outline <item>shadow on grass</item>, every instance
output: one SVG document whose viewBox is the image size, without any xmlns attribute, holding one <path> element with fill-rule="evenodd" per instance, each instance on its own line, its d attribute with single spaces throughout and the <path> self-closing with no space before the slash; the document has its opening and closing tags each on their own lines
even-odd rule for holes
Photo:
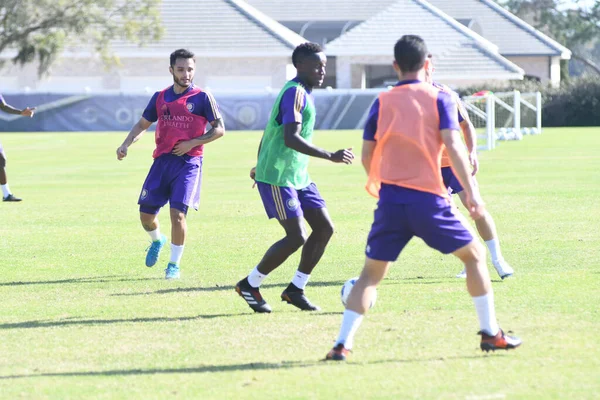
<svg viewBox="0 0 600 400">
<path fill-rule="evenodd" d="M 271 370 L 301 368 L 309 368 L 335 366 L 350 368 L 360 367 L 371 365 L 401 363 L 423 363 L 440 362 L 454 360 L 484 359 L 489 357 L 486 355 L 460 356 L 442 357 L 419 359 L 389 359 L 366 362 L 354 362 L 344 363 L 326 362 L 325 360 L 313 361 L 286 361 L 279 363 L 249 363 L 218 365 L 200 365 L 195 367 L 179 368 L 167 368 L 163 369 L 159 368 L 149 369 L 126 369 L 99 371 L 46 372 L 42 373 L 0 376 L 0 380 L 31 378 L 56 377 L 119 376 L 153 375 L 162 374 L 190 374 L 213 373 L 253 370 Z"/>
<path fill-rule="evenodd" d="M 15 286 L 34 285 L 57 284 L 80 283 L 94 283 L 117 282 L 145 281 L 158 280 L 164 280 L 164 278 L 133 278 L 122 275 L 108 275 L 110 276 L 89 277 L 75 278 L 58 280 L 42 281 L 24 281 L 4 282 L 0 282 L 0 286 Z"/>
<path fill-rule="evenodd" d="M 156 294 L 186 293 L 191 292 L 205 292 L 228 291 L 234 291 L 236 285 L 216 285 L 218 286 L 202 287 L 189 287 L 165 289 L 154 291 L 127 293 L 115 293 L 110 296 L 134 296 Z M 311 282 L 309 287 L 321 287 L 336 286 L 340 287 L 345 283 L 342 281 L 326 281 L 322 282 Z M 289 283 L 278 283 L 276 284 L 267 284 L 261 285 L 261 289 L 276 288 L 286 288 Z"/>
<path fill-rule="evenodd" d="M 120 319 L 77 319 L 73 318 L 63 319 L 56 321 L 49 321 L 41 320 L 12 323 L 8 323 L 0 324 L 0 330 L 9 329 L 21 329 L 42 328 L 66 326 L 81 325 L 101 325 L 125 323 L 143 323 L 166 322 L 172 322 L 193 321 L 198 320 L 241 316 L 250 314 L 246 313 L 227 314 L 218 314 L 200 315 L 185 317 L 156 317 L 142 318 Z"/>
</svg>

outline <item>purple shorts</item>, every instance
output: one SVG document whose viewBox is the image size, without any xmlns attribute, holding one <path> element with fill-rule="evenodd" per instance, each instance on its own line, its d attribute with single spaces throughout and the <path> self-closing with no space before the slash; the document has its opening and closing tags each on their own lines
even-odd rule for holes
<svg viewBox="0 0 600 400">
<path fill-rule="evenodd" d="M 455 175 L 451 167 L 442 167 L 441 170 L 444 185 L 448 190 L 449 195 L 463 191 L 463 188 L 458 179 Z"/>
<path fill-rule="evenodd" d="M 284 220 L 303 216 L 303 209 L 317 209 L 326 207 L 325 202 L 321 196 L 314 182 L 302 189 L 296 189 L 289 187 L 284 187 L 276 186 L 261 182 L 257 182 L 258 189 L 267 214 L 269 218 L 276 218 L 279 220 Z"/>
<path fill-rule="evenodd" d="M 372 259 L 386 261 L 395 261 L 402 250 L 413 236 L 421 237 L 427 245 L 445 254 L 451 253 L 470 243 L 473 239 L 471 232 L 463 224 L 446 199 L 432 194 L 424 194 L 421 201 L 406 204 L 380 203 L 374 213 L 374 220 L 367 240 L 366 255 Z"/>
<path fill-rule="evenodd" d="M 202 157 L 180 156 L 169 154 L 163 154 L 154 160 L 143 186 L 138 202 L 140 206 L 140 212 L 151 214 L 156 214 L 168 201 L 171 207 L 186 213 L 190 206 L 198 211 L 202 172 Z"/>
</svg>

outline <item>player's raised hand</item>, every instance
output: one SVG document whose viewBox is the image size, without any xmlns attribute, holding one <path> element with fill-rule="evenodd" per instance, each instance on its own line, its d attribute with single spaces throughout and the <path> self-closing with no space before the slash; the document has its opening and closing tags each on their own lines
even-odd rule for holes
<svg viewBox="0 0 600 400">
<path fill-rule="evenodd" d="M 479 169 L 479 163 L 477 153 L 478 152 L 474 151 L 469 154 L 469 161 L 473 169 L 472 172 L 473 177 L 478 171 Z"/>
<path fill-rule="evenodd" d="M 485 205 L 483 200 L 477 189 L 474 193 L 467 195 L 467 200 L 468 210 L 472 219 L 476 220 L 483 217 L 485 213 Z"/>
<path fill-rule="evenodd" d="M 34 107 L 32 108 L 28 107 L 21 111 L 21 114 L 22 116 L 31 117 L 34 115 L 36 108 Z"/>
<path fill-rule="evenodd" d="M 346 148 L 348 149 L 343 149 L 339 150 L 332 154 L 331 159 L 332 162 L 340 163 L 351 164 L 354 159 L 354 155 L 352 151 L 352 148 Z"/>
<path fill-rule="evenodd" d="M 121 160 L 127 156 L 128 147 L 125 145 L 121 145 L 116 151 L 118 161 L 119 160 Z"/>
<path fill-rule="evenodd" d="M 253 189 L 256 185 L 255 177 L 256 173 L 256 167 L 252 167 L 250 171 L 250 177 L 254 182 L 252 187 Z"/>
<path fill-rule="evenodd" d="M 189 141 L 179 141 L 174 147 L 172 151 L 172 153 L 178 156 L 182 156 L 191 151 L 194 146 L 194 144 Z"/>
</svg>

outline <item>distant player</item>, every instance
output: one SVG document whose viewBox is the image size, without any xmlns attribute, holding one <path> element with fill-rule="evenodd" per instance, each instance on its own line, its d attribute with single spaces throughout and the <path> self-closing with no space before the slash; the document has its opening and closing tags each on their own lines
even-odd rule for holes
<svg viewBox="0 0 600 400">
<path fill-rule="evenodd" d="M 2 144 L 0 142 L 0 186 L 2 190 L 4 202 L 19 202 L 23 199 L 14 196 L 11 192 L 8 184 L 6 170 L 5 172 L 6 162 L 6 157 L 3 148 Z M 10 114 L 19 115 L 29 117 L 33 117 L 35 110 L 35 108 L 26 107 L 25 109 L 21 110 L 15 108 L 7 104 L 1 94 L 0 96 L 0 110 Z"/>
<path fill-rule="evenodd" d="M 479 234 L 486 244 L 490 252 L 493 265 L 499 275 L 502 279 L 512 276 L 514 272 L 510 265 L 503 258 L 494 220 L 490 214 L 486 209 L 481 218 L 475 219 L 475 224 Z M 458 117 L 460 125 L 467 147 L 473 176 L 477 173 L 479 166 L 477 155 L 477 133 L 460 98 L 456 93 L 446 86 L 433 81 L 433 64 L 430 59 L 429 67 L 426 71 L 426 81 L 433 84 L 436 87 L 453 95 L 457 101 L 458 107 Z M 448 188 L 449 194 L 457 193 L 463 205 L 467 208 L 466 195 L 460 183 L 454 174 L 450 166 L 450 159 L 445 149 L 442 156 L 442 176 L 444 181 L 444 185 Z M 466 269 L 456 275 L 456 278 L 466 278 Z"/>
<path fill-rule="evenodd" d="M 158 212 L 168 201 L 170 206 L 171 230 L 171 257 L 165 272 L 165 279 L 176 279 L 180 277 L 180 261 L 182 257 L 187 230 L 186 217 L 189 206 L 198 210 L 204 145 L 222 137 L 225 131 L 219 109 L 212 95 L 193 85 L 195 70 L 195 61 L 193 52 L 180 48 L 171 54 L 169 70 L 173 78 L 174 85 L 154 94 L 137 124 L 133 126 L 123 143 L 117 150 L 117 157 L 120 161 L 127 156 L 128 147 L 139 139 L 153 122 L 158 121 L 155 136 L 156 148 L 153 153 L 154 161 L 145 181 L 138 201 L 142 226 L 148 233 L 152 241 L 146 257 L 146 266 L 151 267 L 156 264 L 159 254 L 167 239 L 159 230 Z M 206 132 L 207 123 L 212 127 Z"/>
<path fill-rule="evenodd" d="M 322 158 L 333 162 L 350 164 L 355 156 L 349 148 L 332 153 L 311 144 L 315 122 L 315 108 L 311 94 L 312 89 L 321 85 L 325 76 L 326 57 L 319 45 L 312 43 L 300 44 L 293 52 L 292 61 L 297 70 L 297 77 L 286 83 L 275 102 L 259 148 L 257 166 L 251 170 L 250 177 L 255 180 L 268 217 L 277 219 L 285 231 L 285 237 L 272 245 L 258 264 L 247 277 L 236 284 L 236 291 L 255 312 L 269 313 L 273 310 L 262 297 L 259 288 L 264 279 L 291 255 L 304 245 L 299 266 L 291 282 L 281 295 L 282 300 L 303 310 L 319 310 L 318 306 L 312 304 L 303 292 L 311 274 L 321 257 L 333 233 L 333 226 L 324 201 L 308 173 L 307 168 L 310 157 Z M 306 230 L 304 219 L 310 225 L 312 232 L 309 237 Z"/>
<path fill-rule="evenodd" d="M 462 260 L 467 270 L 467 288 L 474 301 L 479 319 L 482 338 L 480 346 L 482 350 L 508 349 L 518 347 L 521 343 L 520 339 L 505 335 L 496 322 L 493 294 L 483 247 L 472 235 L 467 224 L 452 206 L 440 173 L 442 148 L 446 146 L 454 169 L 466 192 L 467 208 L 474 219 L 480 218 L 486 210 L 470 171 L 470 167 L 464 146 L 460 139 L 456 100 L 449 94 L 425 82 L 425 70 L 428 66 L 428 53 L 424 40 L 417 36 L 405 35 L 396 44 L 394 50 L 394 66 L 400 82 L 388 92 L 381 93 L 371 109 L 365 129 L 362 156 L 363 165 L 369 176 L 367 187 L 369 193 L 379 198 L 366 248 L 366 261 L 361 275 L 349 295 L 339 335 L 334 347 L 325 358 L 329 360 L 345 360 L 353 344 L 353 338 L 370 304 L 376 288 L 400 253 L 413 236 L 420 237 L 431 247 L 445 254 L 452 254 Z"/>
</svg>

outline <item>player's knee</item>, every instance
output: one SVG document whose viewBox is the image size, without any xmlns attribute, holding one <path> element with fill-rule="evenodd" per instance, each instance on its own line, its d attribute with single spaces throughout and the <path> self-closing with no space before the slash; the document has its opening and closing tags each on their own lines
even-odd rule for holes
<svg viewBox="0 0 600 400">
<path fill-rule="evenodd" d="M 482 243 L 478 240 L 473 240 L 469 254 L 472 261 L 476 262 L 480 262 L 485 261 L 486 257 L 486 252 L 485 248 Z"/>
<path fill-rule="evenodd" d="M 457 257 L 466 264 L 470 264 L 482 262 L 485 262 L 486 253 L 484 247 L 478 240 L 474 239 L 467 245 L 459 249 L 453 253 Z"/>
<path fill-rule="evenodd" d="M 322 240 L 328 240 L 333 236 L 335 229 L 333 224 L 331 221 L 327 221 L 327 223 L 320 227 L 319 231 L 318 231 L 320 236 Z"/>
<path fill-rule="evenodd" d="M 292 234 L 288 234 L 287 237 L 288 242 L 290 246 L 296 249 L 300 248 L 302 246 L 306 243 L 308 236 L 306 232 L 303 231 Z"/>
<path fill-rule="evenodd" d="M 6 166 L 6 159 L 1 153 L 0 155 L 0 168 L 5 168 Z"/>
</svg>

